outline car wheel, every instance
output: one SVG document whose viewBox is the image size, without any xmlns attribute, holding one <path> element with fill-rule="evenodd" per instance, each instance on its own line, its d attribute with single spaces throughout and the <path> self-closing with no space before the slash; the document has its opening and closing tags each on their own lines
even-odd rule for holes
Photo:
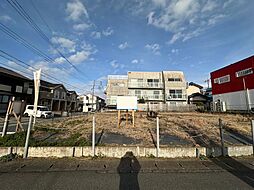
<svg viewBox="0 0 254 190">
<path fill-rule="evenodd" d="M 25 112 L 24 117 L 28 117 L 28 113 L 26 113 Z"/>
</svg>

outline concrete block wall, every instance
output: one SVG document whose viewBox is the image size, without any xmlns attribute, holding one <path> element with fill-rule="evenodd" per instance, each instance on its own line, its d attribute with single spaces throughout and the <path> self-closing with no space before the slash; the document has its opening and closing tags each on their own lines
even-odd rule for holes
<svg viewBox="0 0 254 190">
<path fill-rule="evenodd" d="M 87 146 L 88 147 L 29 147 L 28 157 L 84 157 L 92 156 L 92 148 Z M 159 153 L 159 157 L 166 158 L 189 157 L 197 157 L 203 155 L 208 157 L 212 156 L 213 157 L 217 157 L 222 155 L 222 151 L 220 147 L 209 148 L 201 147 L 167 147 L 165 148 L 160 148 Z M 156 157 L 156 148 L 152 147 L 148 147 L 130 146 L 129 147 L 123 146 L 114 147 L 110 146 L 99 146 L 101 147 L 96 147 L 95 152 L 97 156 L 102 157 L 111 157 L 120 158 L 124 156 L 129 151 L 133 152 L 134 156 L 139 157 Z M 253 154 L 253 146 L 231 146 L 225 148 L 225 155 L 232 156 L 248 156 Z M 19 155 L 23 155 L 24 151 L 24 147 L 0 147 L 0 157 L 12 153 L 16 153 Z"/>
<path fill-rule="evenodd" d="M 241 156 L 249 156 L 254 154 L 253 151 L 253 147 L 251 146 L 233 146 L 231 147 L 227 147 L 227 155 L 230 156 L 236 156 L 234 157 Z"/>
</svg>

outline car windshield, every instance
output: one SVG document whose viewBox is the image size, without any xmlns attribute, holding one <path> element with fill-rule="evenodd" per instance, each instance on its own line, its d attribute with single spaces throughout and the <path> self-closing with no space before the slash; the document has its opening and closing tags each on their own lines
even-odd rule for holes
<svg viewBox="0 0 254 190">
<path fill-rule="evenodd" d="M 38 110 L 43 111 L 48 111 L 48 108 L 46 107 L 38 107 Z"/>
</svg>

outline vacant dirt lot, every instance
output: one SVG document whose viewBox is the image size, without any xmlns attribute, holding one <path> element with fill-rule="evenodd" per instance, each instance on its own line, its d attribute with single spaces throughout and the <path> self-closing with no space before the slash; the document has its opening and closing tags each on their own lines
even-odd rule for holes
<svg viewBox="0 0 254 190">
<path fill-rule="evenodd" d="M 254 116 L 247 116 L 231 114 L 220 114 L 198 113 L 194 112 L 186 113 L 172 113 L 159 113 L 158 117 L 160 118 L 160 140 L 161 146 L 220 146 L 220 136 L 218 124 L 221 117 L 222 121 L 225 130 L 224 135 L 226 144 L 247 144 L 251 143 L 251 128 L 250 121 Z M 105 112 L 70 118 L 61 121 L 42 123 L 38 124 L 34 136 L 43 140 L 43 136 L 49 131 L 54 130 L 59 132 L 46 136 L 47 140 L 56 140 L 70 137 L 71 135 L 80 134 L 79 138 L 82 137 L 90 143 L 92 127 L 92 117 L 95 116 L 96 122 L 96 137 L 97 143 L 102 145 L 107 144 L 113 145 L 122 144 L 130 144 L 150 146 L 154 146 L 156 139 L 156 118 L 148 118 L 145 112 L 135 112 L 135 127 L 133 128 L 129 119 L 128 127 L 126 127 L 125 121 L 122 121 L 120 128 L 117 128 L 117 112 Z"/>
</svg>

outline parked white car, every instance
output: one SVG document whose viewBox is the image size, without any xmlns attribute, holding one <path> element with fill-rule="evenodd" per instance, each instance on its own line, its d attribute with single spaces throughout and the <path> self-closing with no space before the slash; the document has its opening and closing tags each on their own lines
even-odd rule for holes
<svg viewBox="0 0 254 190">
<path fill-rule="evenodd" d="M 51 112 L 48 108 L 49 107 L 43 106 L 38 106 L 37 108 L 37 112 L 36 117 L 47 118 L 52 118 L 53 116 L 52 110 Z M 34 106 L 32 105 L 27 105 L 24 113 L 24 116 L 31 116 L 29 115 L 33 114 L 33 112 Z"/>
</svg>

